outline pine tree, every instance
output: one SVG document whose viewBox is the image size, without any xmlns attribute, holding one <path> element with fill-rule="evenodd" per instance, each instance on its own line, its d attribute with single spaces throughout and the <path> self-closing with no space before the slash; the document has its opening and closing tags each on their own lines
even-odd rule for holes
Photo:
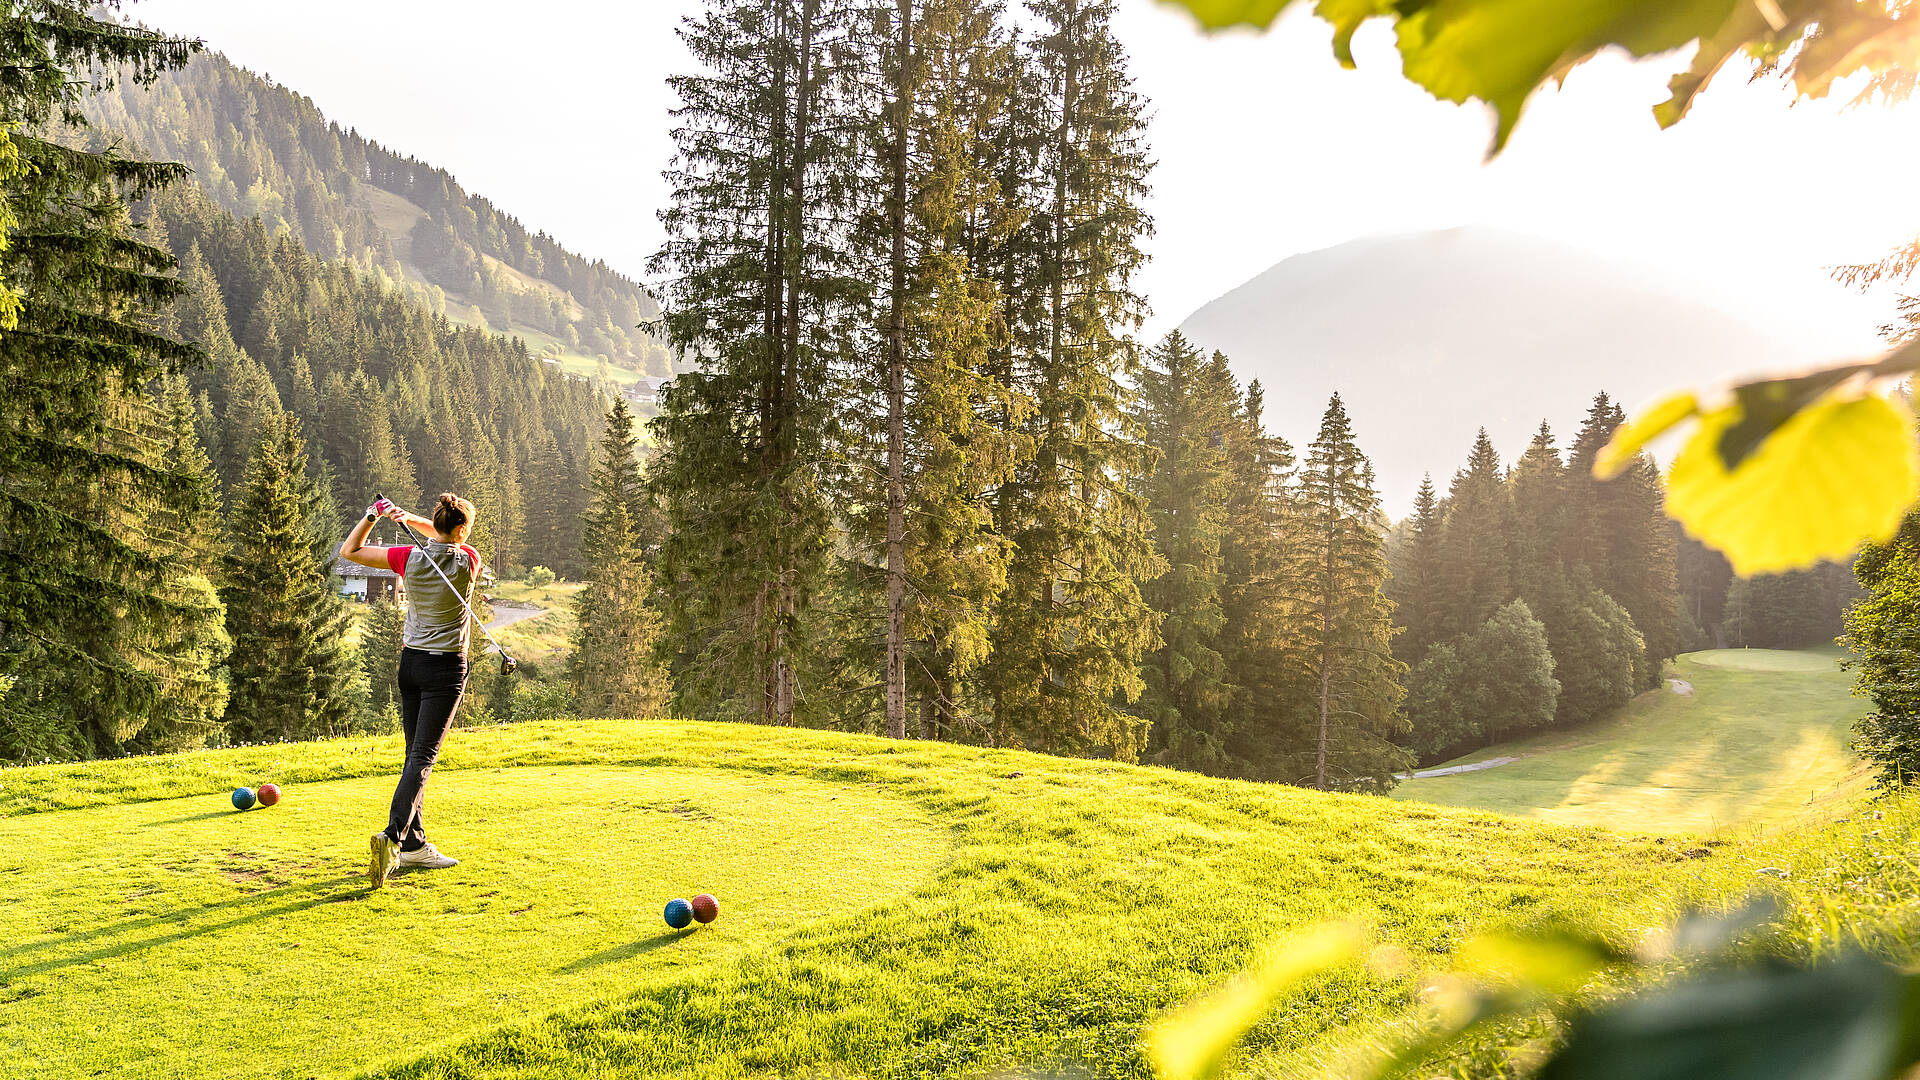
<svg viewBox="0 0 1920 1080">
<path fill-rule="evenodd" d="M 376 598 L 369 601 L 361 639 L 362 666 L 368 689 L 367 729 L 375 733 L 398 731 L 400 702 L 397 683 L 405 615 L 404 608 L 390 599 Z"/>
<path fill-rule="evenodd" d="M 1920 664 L 1920 514 L 1909 514 L 1898 533 L 1888 543 L 1868 545 L 1855 562 L 1854 571 L 1867 596 L 1847 612 L 1844 645 L 1858 657 L 1848 665 L 1856 672 L 1855 693 L 1871 702 L 1871 710 L 1856 723 L 1854 748 L 1872 763 L 1878 785 L 1890 789 L 1904 788 L 1920 778 L 1920 682 L 1912 674 Z"/>
<path fill-rule="evenodd" d="M 112 749 L 167 711 L 166 694 L 179 689 L 143 651 L 172 642 L 197 652 L 188 665 L 200 668 L 219 642 L 175 640 L 199 625 L 210 600 L 134 534 L 147 508 L 178 501 L 189 480 L 154 464 L 141 445 L 162 420 L 143 390 L 157 375 L 194 359 L 198 353 L 157 332 L 151 314 L 179 293 L 170 255 L 144 240 L 129 223 L 128 204 L 185 175 L 184 167 L 53 145 L 40 135 L 53 120 L 84 127 L 78 103 L 99 70 L 144 83 L 185 60 L 198 45 L 92 18 L 83 4 L 32 0 L 12 6 L 0 52 L 0 125 L 0 271 L 8 287 L 0 304 L 0 444 L 0 683 L 8 687 L 0 723 L 0 757 L 61 756 Z M 103 516 L 102 498 L 118 503 Z"/>
<path fill-rule="evenodd" d="M 1392 657 L 1392 606 L 1383 593 L 1387 569 L 1371 466 L 1355 444 L 1344 405 L 1337 394 L 1331 400 L 1301 473 L 1302 539 L 1297 579 L 1308 614 L 1305 633 L 1294 645 L 1300 663 L 1315 679 L 1314 730 L 1308 776 L 1316 789 L 1391 788 L 1394 772 L 1411 761 L 1406 752 L 1387 740 L 1405 725 L 1400 713 L 1404 665 Z"/>
<path fill-rule="evenodd" d="M 652 716 L 665 704 L 667 685 L 654 655 L 659 637 L 657 616 L 650 606 L 651 577 L 644 560 L 636 520 L 643 512 L 644 498 L 633 419 L 624 402 L 617 398 L 609 414 L 600 456 L 594 470 L 594 503 L 587 527 L 587 556 L 590 568 L 585 587 L 578 595 L 569 674 L 582 716 Z"/>
<path fill-rule="evenodd" d="M 335 591 L 315 548 L 330 549 L 333 538 L 317 535 L 314 513 L 317 493 L 306 471 L 307 455 L 296 420 L 284 414 L 268 422 L 231 513 L 222 591 L 233 648 L 231 663 L 232 691 L 226 716 L 229 736 L 237 741 L 314 738 L 347 734 L 365 702 L 364 672 L 357 652 L 349 646 L 351 614 Z"/>
<path fill-rule="evenodd" d="M 1291 779 L 1288 749 L 1306 744 L 1305 706 L 1316 690 L 1310 673 L 1291 656 L 1287 644 L 1307 632 L 1310 613 L 1301 600 L 1302 584 L 1294 578 L 1301 565 L 1296 549 L 1303 539 L 1302 512 L 1295 483 L 1293 450 L 1285 440 L 1266 433 L 1263 422 L 1264 392 L 1257 380 L 1248 386 L 1226 444 L 1229 478 L 1221 548 L 1223 629 L 1218 639 L 1232 696 L 1224 725 L 1225 774 L 1266 779 Z M 1216 362 L 1225 369 L 1225 358 L 1216 353 Z"/>
<path fill-rule="evenodd" d="M 1442 548 L 1445 508 L 1436 495 L 1431 476 L 1426 474 L 1416 494 L 1414 512 L 1407 524 L 1407 535 L 1399 563 L 1394 568 L 1390 591 L 1403 629 L 1395 643 L 1395 653 L 1410 665 L 1418 664 L 1430 648 L 1439 641 L 1444 617 L 1439 608 L 1446 592 L 1443 580 Z"/>
<path fill-rule="evenodd" d="M 1437 607 L 1439 638 L 1457 637 L 1474 631 L 1513 595 L 1512 567 L 1507 545 L 1511 524 L 1510 496 L 1498 455 L 1484 428 L 1479 431 L 1466 465 L 1453 477 L 1440 547 L 1440 576 L 1444 599 Z"/>
<path fill-rule="evenodd" d="M 996 528 L 1016 546 L 983 680 L 992 699 L 995 740 L 1065 753 L 1096 748 L 1132 760 L 1143 746 L 1144 724 L 1115 705 L 1140 693 L 1139 658 L 1156 644 L 1152 613 L 1140 595 L 1140 584 L 1160 572 L 1135 489 L 1148 457 L 1130 426 L 1121 375 L 1135 363 L 1128 332 L 1138 327 L 1144 305 L 1129 283 L 1144 259 L 1137 242 L 1152 226 L 1142 207 L 1149 164 L 1143 140 L 1143 103 L 1126 76 L 1124 52 L 1110 30 L 1113 4 L 1104 0 L 1038 0 L 1028 6 L 1040 25 L 1027 60 L 1037 94 L 1012 105 L 1045 140 L 1033 139 L 1037 204 L 1023 228 L 1031 276 L 1011 275 L 1034 301 L 1014 312 L 1025 324 L 1012 327 L 1014 385 L 1033 400 L 1031 462 L 996 495 Z"/>
<path fill-rule="evenodd" d="M 1161 645 L 1141 666 L 1145 687 L 1139 709 L 1152 726 L 1148 733 L 1154 761 L 1219 773 L 1227 770 L 1228 712 L 1233 695 L 1220 646 L 1225 623 L 1222 547 L 1228 523 L 1231 466 L 1227 442 L 1240 440 L 1238 409 L 1240 398 L 1223 356 L 1208 358 L 1176 330 L 1149 351 L 1137 396 L 1138 426 L 1158 459 L 1154 470 L 1140 485 L 1166 572 L 1146 586 L 1143 594 L 1160 617 Z"/>
<path fill-rule="evenodd" d="M 686 22 L 681 37 L 706 72 L 670 80 L 680 98 L 672 202 L 661 216 L 669 238 L 650 265 L 669 280 L 662 324 L 673 347 L 704 357 L 701 369 L 679 374 L 653 427 L 660 450 L 650 475 L 670 526 L 658 560 L 668 597 L 665 621 L 677 660 L 674 682 L 679 708 L 694 715 L 733 715 L 792 725 L 801 711 L 802 676 L 818 659 L 813 599 L 827 577 L 832 522 L 826 460 L 837 398 L 832 372 L 854 353 L 848 316 L 860 310 L 865 289 L 841 267 L 844 247 L 831 232 L 852 191 L 854 117 L 843 115 L 837 89 L 851 73 L 836 69 L 853 11 L 849 0 L 711 0 L 704 15 Z"/>
</svg>

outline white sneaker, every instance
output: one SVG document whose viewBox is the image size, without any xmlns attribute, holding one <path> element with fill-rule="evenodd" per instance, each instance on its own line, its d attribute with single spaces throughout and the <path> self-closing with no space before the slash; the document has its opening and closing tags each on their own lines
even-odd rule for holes
<svg viewBox="0 0 1920 1080">
<path fill-rule="evenodd" d="M 374 833 L 370 841 L 369 885 L 371 889 L 379 889 L 384 885 L 395 862 L 396 846 L 384 833 Z"/>
<path fill-rule="evenodd" d="M 448 868 L 458 865 L 458 860 L 442 854 L 430 842 L 413 851 L 400 851 L 395 861 L 395 866 L 405 868 L 416 868 L 437 869 Z"/>
</svg>

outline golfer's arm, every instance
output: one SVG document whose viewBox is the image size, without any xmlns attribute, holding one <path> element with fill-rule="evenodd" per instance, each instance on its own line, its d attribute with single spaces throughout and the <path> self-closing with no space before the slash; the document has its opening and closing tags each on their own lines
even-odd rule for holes
<svg viewBox="0 0 1920 1080">
<path fill-rule="evenodd" d="M 357 522 L 346 538 L 341 549 L 341 556 L 355 563 L 377 569 L 387 567 L 387 549 L 383 547 L 370 547 L 363 545 L 374 523 L 363 518 Z"/>
</svg>

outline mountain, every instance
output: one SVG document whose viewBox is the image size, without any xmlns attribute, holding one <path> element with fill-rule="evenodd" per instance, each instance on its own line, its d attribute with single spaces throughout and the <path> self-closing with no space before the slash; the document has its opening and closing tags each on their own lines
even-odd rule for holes
<svg viewBox="0 0 1920 1080">
<path fill-rule="evenodd" d="M 1724 312 L 1666 291 L 1632 270 L 1547 240 L 1486 228 L 1468 228 L 1363 239 L 1289 258 L 1188 316 L 1180 330 L 1201 347 L 1226 353 L 1242 380 L 1260 379 L 1266 393 L 1268 427 L 1302 448 L 1312 437 L 1328 397 L 1338 390 L 1348 406 L 1362 448 L 1375 464 L 1386 510 L 1396 518 L 1407 512 L 1423 473 L 1431 471 L 1442 492 L 1483 425 L 1509 463 L 1521 453 L 1542 419 L 1549 420 L 1564 450 L 1595 392 L 1604 390 L 1631 409 L 1672 388 L 1806 363 L 1805 353 Z"/>
<path fill-rule="evenodd" d="M 636 324 L 657 314 L 658 306 L 639 284 L 598 261 L 570 252 L 543 232 L 533 232 L 483 198 L 465 191 L 447 171 L 397 153 L 327 119 L 311 101 L 210 51 L 145 87 L 121 78 L 114 89 L 86 96 L 83 110 L 95 130 L 117 136 L 135 156 L 185 162 L 194 170 L 194 181 L 219 207 L 243 218 L 258 217 L 270 234 L 285 232 L 322 259 L 351 262 L 413 294 L 431 310 L 456 322 L 522 337 L 530 350 L 576 373 L 629 383 L 643 374 L 669 375 L 668 353 Z"/>
</svg>

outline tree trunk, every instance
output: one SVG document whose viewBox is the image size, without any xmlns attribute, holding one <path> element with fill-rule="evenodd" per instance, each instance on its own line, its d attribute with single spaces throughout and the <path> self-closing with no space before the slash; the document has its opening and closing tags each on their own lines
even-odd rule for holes
<svg viewBox="0 0 1920 1080">
<path fill-rule="evenodd" d="M 1334 549 L 1338 528 L 1337 523 L 1328 539 L 1325 572 L 1326 586 L 1322 596 L 1321 641 L 1319 707 L 1315 788 L 1327 791 L 1327 756 L 1329 729 L 1331 668 L 1333 651 L 1332 640 L 1332 606 L 1334 586 Z"/>
<path fill-rule="evenodd" d="M 888 210 L 892 244 L 888 366 L 888 456 L 886 562 L 887 647 L 886 694 L 886 732 L 892 738 L 904 738 L 906 733 L 905 496 L 904 374 L 906 363 L 905 295 L 906 285 L 907 116 L 910 105 L 909 68 L 911 57 L 912 0 L 899 0 L 899 49 L 893 131 L 892 193 Z"/>
<path fill-rule="evenodd" d="M 796 454 L 798 385 L 801 264 L 804 256 L 805 177 L 812 88 L 812 38 L 819 0 L 806 0 L 802 7 L 795 89 L 796 93 L 789 203 L 786 209 L 786 253 L 782 274 L 786 291 L 784 339 L 781 350 L 781 408 L 776 412 L 781 514 L 782 526 L 793 519 L 792 468 Z M 789 727 L 793 722 L 796 695 L 795 678 L 787 632 L 798 613 L 793 553 L 782 527 L 776 549 L 779 555 L 776 600 L 774 694 L 775 723 Z"/>
</svg>

